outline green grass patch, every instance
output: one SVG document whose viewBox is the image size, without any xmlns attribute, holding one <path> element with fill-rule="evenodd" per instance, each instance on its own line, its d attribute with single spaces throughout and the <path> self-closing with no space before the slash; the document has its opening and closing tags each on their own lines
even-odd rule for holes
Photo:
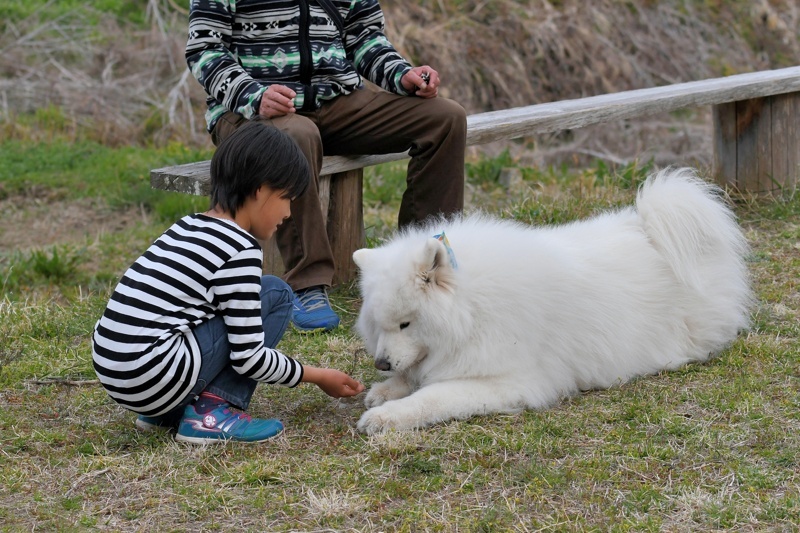
<svg viewBox="0 0 800 533">
<path fill-rule="evenodd" d="M 113 208 L 120 208 L 132 205 L 143 205 L 151 209 L 162 203 L 168 206 L 201 204 L 207 206 L 207 200 L 183 195 L 165 193 L 150 189 L 150 169 L 196 161 L 210 158 L 213 152 L 205 149 L 190 149 L 176 142 L 160 148 L 140 148 L 134 147 L 112 148 L 90 141 L 73 142 L 66 140 L 35 143 L 11 140 L 3 142 L 0 154 L 0 198 L 20 195 L 39 196 L 43 195 L 47 198 L 72 199 L 89 197 L 102 199 Z M 173 215 L 174 208 L 164 207 L 164 215 Z"/>
<path fill-rule="evenodd" d="M 4 529 L 224 530 L 481 531 L 628 531 L 793 530 L 800 526 L 798 459 L 800 455 L 800 303 L 797 219 L 800 198 L 788 198 L 772 203 L 739 198 L 735 207 L 753 249 L 750 265 L 758 301 L 752 329 L 711 362 L 640 379 L 608 390 L 588 392 L 544 411 L 473 418 L 441 424 L 422 431 L 365 437 L 353 429 L 363 409 L 360 399 L 332 400 L 311 385 L 288 389 L 259 386 L 250 414 L 281 418 L 288 430 L 268 444 L 194 447 L 177 444 L 169 434 L 141 434 L 133 429 L 134 415 L 120 409 L 96 383 L 91 362 L 90 334 L 119 275 L 188 205 L 163 203 L 123 191 L 138 183 L 144 187 L 148 168 L 208 157 L 174 148 L 109 150 L 95 144 L 58 142 L 45 145 L 3 144 L 0 154 L 6 202 L 35 195 L 58 206 L 84 200 L 90 189 L 110 211 L 121 215 L 135 205 L 146 211 L 135 223 L 81 242 L 54 242 L 40 248 L 5 250 L 0 258 L 5 284 L 0 304 L 0 509 Z M 469 206 L 534 224 L 562 223 L 629 203 L 648 166 L 528 169 L 506 156 L 473 162 L 468 182 Z M 342 327 L 330 334 L 300 335 L 290 330 L 279 348 L 307 363 L 338 368 L 369 385 L 380 379 L 352 328 L 360 305 L 355 285 L 333 289 L 332 300 L 342 317 Z M 371 168 L 365 178 L 365 214 L 374 244 L 392 232 L 404 180 L 404 165 L 392 164 Z M 478 169 L 519 169 L 521 181 L 508 187 Z"/>
<path fill-rule="evenodd" d="M 43 21 L 50 21 L 73 17 L 78 17 L 82 22 L 95 25 L 102 21 L 104 16 L 112 16 L 128 23 L 143 25 L 145 21 L 145 11 L 141 2 L 134 0 L 96 0 L 90 3 L 74 0 L 5 0 L 0 6 L 0 21 L 20 21 L 34 16 Z"/>
</svg>

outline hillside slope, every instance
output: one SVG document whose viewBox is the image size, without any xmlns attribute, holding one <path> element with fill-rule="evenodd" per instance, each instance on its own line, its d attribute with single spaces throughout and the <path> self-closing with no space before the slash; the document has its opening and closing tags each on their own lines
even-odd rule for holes
<svg viewBox="0 0 800 533">
<path fill-rule="evenodd" d="M 414 61 L 435 66 L 444 80 L 443 94 L 461 102 L 469 113 L 791 65 L 800 63 L 800 3 L 796 0 L 638 0 L 486 1 L 464 0 L 383 0 L 389 38 Z M 187 70 L 183 56 L 186 30 L 186 10 L 172 0 L 150 0 L 145 4 L 128 0 L 105 0 L 102 9 L 83 2 L 31 2 L 11 3 L 0 8 L 0 134 L 9 137 L 37 137 L 45 130 L 59 129 L 87 134 L 110 144 L 159 142 L 175 139 L 194 145 L 209 143 L 203 127 L 204 95 Z"/>
<path fill-rule="evenodd" d="M 800 4 L 796 0 L 714 1 L 667 0 L 659 1 L 576 0 L 519 2 L 504 0 L 487 2 L 425 1 L 414 4 L 390 0 L 383 2 L 393 42 L 419 62 L 440 68 L 453 96 L 473 111 L 503 108 L 787 66 L 800 63 L 798 35 Z"/>
</svg>

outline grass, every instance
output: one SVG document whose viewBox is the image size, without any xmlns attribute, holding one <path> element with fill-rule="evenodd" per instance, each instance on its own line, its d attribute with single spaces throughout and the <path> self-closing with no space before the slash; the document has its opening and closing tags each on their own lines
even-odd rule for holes
<svg viewBox="0 0 800 533">
<path fill-rule="evenodd" d="M 140 24 L 145 22 L 145 13 L 140 2 L 132 0 L 95 0 L 88 8 L 85 2 L 77 0 L 5 0 L 0 8 L 0 16 L 3 20 L 10 21 L 21 20 L 34 15 L 38 15 L 45 20 L 54 20 L 80 12 L 84 16 L 89 16 L 88 22 L 95 24 L 101 21 L 103 16 L 111 15 Z"/>
<path fill-rule="evenodd" d="M 0 435 L 0 531 L 58 530 L 463 531 L 791 531 L 800 528 L 800 430 L 800 261 L 798 253 L 800 202 L 796 196 L 771 204 L 740 198 L 736 208 L 753 248 L 751 266 L 758 297 L 751 330 L 714 361 L 574 398 L 550 410 L 449 422 L 424 431 L 367 438 L 353 431 L 363 407 L 358 401 L 334 401 L 310 386 L 291 390 L 259 387 L 252 414 L 282 418 L 289 430 L 277 440 L 264 445 L 197 448 L 178 445 L 167 435 L 142 435 L 132 430 L 133 415 L 120 410 L 95 383 L 88 338 L 119 275 L 168 224 L 183 213 L 204 208 L 205 200 L 149 190 L 148 168 L 209 158 L 209 150 L 168 143 L 168 139 L 190 139 L 192 147 L 208 145 L 202 126 L 203 97 L 193 80 L 181 86 L 186 17 L 172 0 L 98 0 L 7 0 L 0 5 L 1 68 L 20 90 L 11 91 L 0 128 Z M 547 13 L 521 2 L 422 1 L 415 6 L 386 4 L 390 32 L 414 59 L 440 67 L 452 96 L 475 111 L 622 89 L 630 86 L 796 64 L 796 14 L 787 4 L 707 1 L 600 3 L 578 12 L 562 1 Z M 562 223 L 629 202 L 648 164 L 613 167 L 595 161 L 584 169 L 523 167 L 508 153 L 469 162 L 468 205 L 533 224 Z M 341 368 L 369 385 L 379 379 L 352 328 L 359 305 L 357 290 L 349 285 L 332 293 L 344 326 L 331 335 L 286 335 L 281 348 L 307 362 Z M 399 164 L 371 168 L 365 185 L 368 244 L 377 245 L 393 227 L 405 169 Z M 597 136 L 593 151 L 628 154 L 619 131 Z M 522 179 L 506 188 L 497 183 L 507 168 L 517 169 Z M 538 74 L 521 81 L 519 64 Z"/>
<path fill-rule="evenodd" d="M 205 210 L 208 199 L 152 190 L 149 181 L 149 171 L 152 165 L 165 166 L 210 158 L 212 152 L 202 149 L 189 149 L 176 143 L 160 148 L 112 148 L 90 141 L 72 141 L 61 136 L 42 143 L 5 140 L 0 156 L 0 199 L 7 213 L 28 213 L 7 224 L 0 223 L 0 237 L 34 244 L 20 249 L 10 249 L 0 244 L 0 285 L 6 298 L 16 298 L 22 293 L 50 288 L 69 291 L 74 286 L 97 289 L 117 279 L 121 270 L 130 263 L 132 254 L 140 253 L 166 226 L 187 212 Z M 67 242 L 36 246 L 42 239 L 40 225 L 47 220 L 57 227 L 59 218 L 68 221 L 70 214 L 83 229 L 83 237 Z M 93 227 L 92 221 L 99 218 L 106 222 L 126 220 L 130 228 L 123 241 L 105 226 Z"/>
<path fill-rule="evenodd" d="M 183 195 L 174 195 L 152 190 L 150 186 L 149 169 L 155 164 L 167 166 L 211 158 L 211 149 L 190 149 L 178 143 L 173 143 L 161 148 L 110 148 L 96 142 L 82 140 L 77 142 L 62 138 L 57 138 L 47 142 L 35 143 L 14 140 L 6 141 L 0 159 L 0 199 L 5 197 L 39 193 L 64 199 L 72 199 L 89 197 L 102 199 L 115 208 L 142 203 L 157 210 L 159 202 L 167 204 L 179 198 L 189 201 L 193 200 Z"/>
<path fill-rule="evenodd" d="M 546 411 L 483 417 L 438 425 L 423 431 L 364 437 L 353 428 L 363 409 L 360 400 L 332 400 L 313 387 L 258 387 L 251 410 L 254 416 L 276 416 L 285 422 L 288 431 L 272 442 L 254 446 L 191 447 L 177 444 L 167 435 L 134 432 L 134 416 L 117 407 L 94 381 L 89 337 L 116 279 L 177 212 L 198 208 L 189 198 L 158 215 L 160 200 L 142 189 L 148 167 L 182 161 L 197 155 L 170 148 L 109 150 L 94 144 L 51 142 L 33 145 L 4 143 L 0 152 L 2 175 L 6 206 L 34 196 L 76 203 L 90 190 L 99 207 L 121 215 L 138 202 L 145 215 L 117 232 L 10 251 L 0 244 L 0 404 L 0 531 L 81 530 L 440 531 L 789 531 L 800 527 L 800 342 L 800 257 L 798 253 L 800 198 L 796 196 L 769 203 L 739 198 L 735 207 L 754 251 L 750 263 L 758 299 L 751 329 L 712 362 L 646 378 L 613 389 L 586 393 Z M 497 169 L 520 166 L 506 154 L 495 159 L 470 162 L 469 205 L 534 224 L 561 223 L 630 202 L 647 165 L 610 168 L 599 164 L 583 170 L 519 168 L 524 179 L 507 190 L 497 183 Z M 355 286 L 335 289 L 333 299 L 344 325 L 333 334 L 302 336 L 290 331 L 280 348 L 308 363 L 341 368 L 369 385 L 379 379 L 352 328 L 360 304 Z M 391 229 L 402 182 L 402 164 L 371 168 L 365 182 L 371 243 L 378 244 Z"/>
</svg>

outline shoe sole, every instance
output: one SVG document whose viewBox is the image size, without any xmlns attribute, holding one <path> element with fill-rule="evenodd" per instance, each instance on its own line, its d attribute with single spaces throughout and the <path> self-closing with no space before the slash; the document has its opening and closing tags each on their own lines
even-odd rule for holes
<svg viewBox="0 0 800 533">
<path fill-rule="evenodd" d="M 329 328 L 331 329 L 326 328 L 304 329 L 299 328 L 295 326 L 294 330 L 299 333 L 305 335 L 310 335 L 318 333 L 324 333 L 330 331 L 336 328 Z"/>
<path fill-rule="evenodd" d="M 249 444 L 254 444 L 268 441 L 282 434 L 283 432 L 283 428 L 281 431 L 271 436 L 264 439 L 251 441 L 239 440 L 233 437 L 229 438 L 218 438 L 198 437 L 194 437 L 178 434 L 174 435 L 177 442 L 181 442 L 189 444 L 203 445 L 210 444 L 226 444 L 230 442 L 239 442 Z"/>
<path fill-rule="evenodd" d="M 325 332 L 331 331 L 339 327 L 338 323 L 336 326 L 330 327 L 307 328 L 303 328 L 299 326 L 292 322 L 293 329 L 299 333 L 304 334 L 309 334 Z"/>
<path fill-rule="evenodd" d="M 135 428 L 140 431 L 145 433 L 162 432 L 167 432 L 175 429 L 175 428 L 168 426 L 153 424 L 137 419 L 135 422 Z"/>
</svg>

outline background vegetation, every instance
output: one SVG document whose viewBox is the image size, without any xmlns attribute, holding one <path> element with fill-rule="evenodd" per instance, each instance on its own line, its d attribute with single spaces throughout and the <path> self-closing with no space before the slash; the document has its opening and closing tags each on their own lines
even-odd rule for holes
<svg viewBox="0 0 800 533">
<path fill-rule="evenodd" d="M 731 199 L 753 249 L 749 262 L 758 299 L 751 329 L 714 361 L 576 397 L 548 410 L 441 424 L 425 431 L 366 438 L 353 429 L 363 408 L 359 400 L 333 401 L 311 386 L 289 390 L 260 387 L 251 414 L 281 417 L 289 430 L 274 442 L 255 446 L 191 447 L 176 444 L 168 434 L 144 435 L 133 430 L 133 415 L 118 408 L 96 384 L 88 337 L 121 273 L 177 216 L 205 208 L 205 200 L 150 190 L 148 169 L 207 158 L 212 154 L 202 121 L 203 95 L 183 64 L 185 7 L 166 0 L 6 0 L 0 8 L 0 330 L 0 531 L 58 530 L 463 531 L 793 531 L 800 527 L 800 253 L 800 199 L 791 191 L 774 202 L 734 195 Z M 391 39 L 418 62 L 437 66 L 454 97 L 474 112 L 799 63 L 797 1 L 532 1 L 384 0 Z M 630 203 L 637 186 L 653 165 L 690 163 L 705 168 L 710 154 L 708 116 L 701 110 L 482 147 L 469 155 L 467 205 L 537 225 L 562 223 Z M 345 285 L 332 293 L 344 325 L 331 335 L 288 335 L 280 348 L 306 362 L 339 368 L 370 384 L 379 379 L 352 328 L 359 306 L 357 288 Z M 404 174 L 403 164 L 369 168 L 364 192 L 369 243 L 378 243 L 392 230 Z M 510 172 L 522 178 L 506 186 L 500 176 Z"/>
<path fill-rule="evenodd" d="M 430 63 L 443 75 L 443 93 L 462 103 L 470 113 L 797 64 L 800 53 L 800 8 L 795 0 L 637 0 L 558 0 L 491 0 L 384 0 L 388 34 L 395 45 L 417 64 Z M 92 137 L 106 144 L 160 144 L 174 138 L 195 146 L 208 146 L 203 126 L 204 94 L 185 67 L 186 3 L 173 0 L 99 0 L 91 3 L 72 0 L 6 0 L 0 7 L 0 111 L 8 137 L 48 136 L 48 126 Z"/>
</svg>

